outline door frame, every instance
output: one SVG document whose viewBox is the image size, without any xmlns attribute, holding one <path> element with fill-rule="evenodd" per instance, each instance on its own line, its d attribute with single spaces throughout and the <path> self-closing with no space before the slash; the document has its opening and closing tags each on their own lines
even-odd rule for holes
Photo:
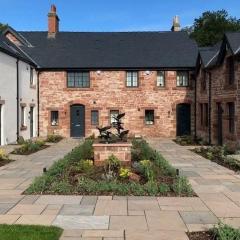
<svg viewBox="0 0 240 240">
<path fill-rule="evenodd" d="M 181 105 L 184 105 L 189 106 L 189 119 L 190 117 L 189 122 L 189 133 L 191 136 L 191 105 L 190 103 L 186 103 L 182 102 L 184 103 L 178 103 L 176 106 L 176 136 L 181 136 L 183 135 L 179 134 L 179 130 L 178 125 L 179 127 L 178 123 L 179 121 L 178 110 Z"/>
<path fill-rule="evenodd" d="M 223 144 L 223 115 L 222 117 L 223 111 L 222 104 L 223 103 L 219 102 L 217 104 L 217 141 L 218 145 L 222 146 Z"/>
<path fill-rule="evenodd" d="M 30 120 L 30 139 L 34 137 L 34 106 L 30 106 L 30 112 L 29 110 Z"/>
<path fill-rule="evenodd" d="M 70 137 L 74 137 L 76 138 L 80 137 L 78 138 L 85 137 L 86 135 L 86 123 L 85 114 L 86 116 L 85 111 L 85 105 L 81 104 L 73 104 L 71 105 L 70 106 Z M 82 107 L 83 109 L 83 135 L 81 136 L 72 136 L 72 107 Z"/>
</svg>

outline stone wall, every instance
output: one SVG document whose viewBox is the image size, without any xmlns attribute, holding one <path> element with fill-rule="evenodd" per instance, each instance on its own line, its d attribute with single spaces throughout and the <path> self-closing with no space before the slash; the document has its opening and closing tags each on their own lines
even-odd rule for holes
<svg viewBox="0 0 240 240">
<path fill-rule="evenodd" d="M 213 144 L 218 144 L 218 125 L 217 104 L 220 102 L 223 110 L 222 120 L 223 144 L 234 145 L 239 142 L 240 130 L 240 124 L 238 124 L 239 115 L 240 111 L 240 107 L 238 103 L 239 96 L 239 92 L 238 87 L 240 79 L 240 65 L 239 61 L 235 60 L 235 83 L 232 85 L 227 85 L 228 77 L 226 60 L 228 56 L 227 54 L 223 63 L 219 66 L 212 69 L 208 70 L 211 74 L 212 84 L 211 92 L 212 96 L 211 107 L 211 140 Z M 206 86 L 206 90 L 204 91 L 201 90 L 201 82 L 203 78 L 203 71 L 202 69 L 197 77 L 197 135 L 208 141 L 208 127 L 201 126 L 200 121 L 201 121 L 200 112 L 200 103 L 208 103 L 209 89 L 209 79 L 207 79 Z M 235 130 L 233 134 L 229 132 L 228 102 L 234 102 L 235 106 Z"/>
<path fill-rule="evenodd" d="M 93 133 L 97 133 L 96 126 L 91 126 L 91 110 L 99 110 L 99 125 L 104 126 L 109 125 L 110 120 L 109 116 L 110 110 L 118 110 L 126 113 L 124 120 L 124 128 L 130 130 L 131 135 L 138 135 L 156 137 L 175 137 L 176 133 L 176 105 L 180 103 L 189 103 L 193 106 L 191 107 L 192 115 L 192 131 L 194 128 L 194 100 L 193 83 L 188 87 L 176 87 L 176 71 L 166 71 L 166 82 L 165 87 L 157 87 L 156 83 L 157 71 L 152 71 L 148 74 L 144 71 L 139 71 L 139 87 L 135 88 L 128 88 L 125 86 L 126 76 L 126 71 L 115 71 L 103 71 L 99 72 L 95 71 L 90 71 L 90 89 L 78 89 L 67 88 L 67 73 L 64 71 L 48 71 L 40 72 L 39 76 L 40 88 L 40 135 L 45 136 L 49 133 L 54 132 L 58 133 L 66 137 L 70 137 L 70 106 L 74 104 L 83 104 L 85 107 L 85 135 L 88 136 Z M 155 121 L 154 125 L 146 125 L 144 119 L 146 109 L 150 109 L 154 110 L 155 116 Z M 59 110 L 59 126 L 53 128 L 50 123 L 50 110 Z"/>
</svg>

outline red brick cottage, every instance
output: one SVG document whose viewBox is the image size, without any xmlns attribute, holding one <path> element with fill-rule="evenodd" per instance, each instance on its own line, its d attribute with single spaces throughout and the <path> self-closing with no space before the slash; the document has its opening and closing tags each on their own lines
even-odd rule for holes
<svg viewBox="0 0 240 240">
<path fill-rule="evenodd" d="M 229 33 L 225 34 L 223 41 L 215 46 L 207 48 L 200 48 L 197 66 L 197 119 L 197 135 L 202 137 L 210 143 L 222 145 L 223 144 L 234 145 L 238 144 L 240 136 L 240 126 L 239 122 L 240 112 L 240 107 L 239 103 L 240 97 L 239 93 L 240 73 L 240 32 L 235 33 Z"/>
<path fill-rule="evenodd" d="M 56 9 L 53 5 L 48 16 L 48 32 L 17 32 L 10 28 L 5 31 L 6 36 L 18 45 L 20 49 L 30 56 L 38 64 L 39 116 L 39 132 L 42 137 L 50 133 L 58 133 L 67 137 L 77 137 L 88 136 L 96 132 L 96 126 L 109 125 L 113 120 L 112 116 L 120 112 L 126 112 L 124 121 L 126 129 L 129 129 L 131 134 L 155 137 L 174 137 L 180 135 L 193 133 L 195 128 L 195 82 L 193 74 L 195 68 L 198 50 L 195 42 L 189 39 L 187 33 L 179 31 L 180 26 L 176 17 L 171 31 L 167 32 L 68 32 L 59 32 L 59 19 L 56 13 Z"/>
</svg>

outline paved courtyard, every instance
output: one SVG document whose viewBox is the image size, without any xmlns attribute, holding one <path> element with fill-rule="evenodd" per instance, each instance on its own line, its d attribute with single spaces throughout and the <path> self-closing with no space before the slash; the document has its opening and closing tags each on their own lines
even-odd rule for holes
<svg viewBox="0 0 240 240">
<path fill-rule="evenodd" d="M 172 165 L 179 169 L 181 174 L 187 176 L 199 198 L 157 197 L 85 196 L 46 196 L 40 195 L 25 196 L 20 194 L 29 186 L 35 176 L 41 175 L 43 167 L 49 167 L 54 162 L 70 151 L 78 144 L 79 140 L 70 139 L 63 141 L 37 153 L 27 156 L 18 158 L 15 162 L 0 168 L 0 223 L 14 224 L 34 224 L 59 226 L 65 229 L 61 240 L 75 240 L 79 239 L 86 240 L 160 240 L 189 240 L 185 232 L 192 231 L 204 230 L 212 226 L 221 220 L 236 227 L 240 227 L 240 176 L 227 169 L 201 157 L 190 151 L 185 147 L 179 146 L 170 140 L 162 139 L 149 139 L 150 144 L 162 153 L 165 158 L 170 161 Z"/>
</svg>

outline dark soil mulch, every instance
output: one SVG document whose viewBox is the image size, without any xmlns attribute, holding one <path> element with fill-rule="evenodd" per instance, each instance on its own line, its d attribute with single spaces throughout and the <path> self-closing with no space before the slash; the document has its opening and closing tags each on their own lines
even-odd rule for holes
<svg viewBox="0 0 240 240">
<path fill-rule="evenodd" d="M 12 152 L 9 154 L 20 155 L 29 155 L 37 152 L 47 148 L 51 146 L 47 145 L 43 145 L 45 146 L 41 146 L 38 150 L 34 151 L 28 151 L 23 153 L 18 151 L 18 149 L 16 149 Z"/>
<path fill-rule="evenodd" d="M 189 240 L 216 240 L 216 239 L 213 233 L 209 231 L 207 232 L 195 232 L 187 233 L 187 234 L 189 238 Z"/>
<path fill-rule="evenodd" d="M 211 161 L 215 162 L 220 165 L 236 172 L 239 172 L 240 171 L 240 167 L 239 167 L 236 165 L 232 165 L 227 162 L 224 161 L 224 159 L 218 158 L 214 158 L 210 159 L 208 158 L 206 153 L 204 152 L 197 152 L 193 149 L 190 151 L 192 151 L 197 154 L 198 154 L 203 157 Z"/>
<path fill-rule="evenodd" d="M 9 163 L 15 161 L 13 160 L 9 160 L 11 159 L 6 160 L 0 159 L 0 167 L 1 167 Z"/>
</svg>

